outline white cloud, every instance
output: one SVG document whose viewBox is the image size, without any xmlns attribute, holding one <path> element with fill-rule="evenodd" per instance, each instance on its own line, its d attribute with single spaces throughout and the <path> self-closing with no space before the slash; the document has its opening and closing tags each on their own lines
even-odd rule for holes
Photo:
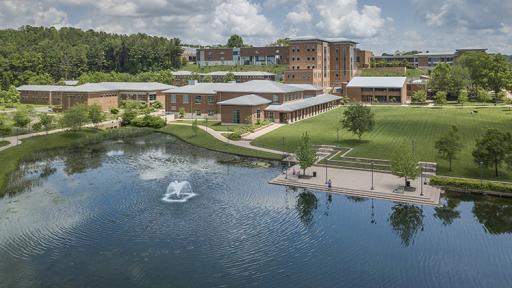
<svg viewBox="0 0 512 288">
<path fill-rule="evenodd" d="M 285 21 L 286 21 L 292 24 L 307 23 L 311 22 L 312 18 L 312 15 L 307 11 L 290 11 L 286 16 Z"/>
<path fill-rule="evenodd" d="M 317 27 L 326 31 L 333 36 L 340 36 L 362 38 L 373 37 L 377 35 L 383 28 L 387 20 L 381 16 L 381 9 L 376 6 L 364 5 L 360 11 L 358 8 L 358 0 L 320 0 L 316 5 L 320 18 L 316 25 Z"/>
</svg>

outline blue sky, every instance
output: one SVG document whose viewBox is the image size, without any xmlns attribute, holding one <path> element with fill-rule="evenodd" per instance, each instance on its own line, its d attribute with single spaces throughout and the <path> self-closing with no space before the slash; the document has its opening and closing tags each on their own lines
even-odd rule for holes
<svg viewBox="0 0 512 288">
<path fill-rule="evenodd" d="M 330 37 L 344 37 L 356 40 L 361 48 L 373 50 L 377 53 L 412 50 L 431 51 L 452 51 L 457 48 L 487 48 L 491 51 L 512 54 L 512 0 L 404 0 L 382 1 L 344 0 L 38 0 L 0 0 L 0 28 L 15 28 L 22 25 L 69 26 L 119 33 L 142 33 L 181 38 L 185 43 L 204 44 L 225 43 L 230 34 L 239 34 L 249 43 L 255 45 L 265 45 L 280 37 L 307 35 Z"/>
</svg>

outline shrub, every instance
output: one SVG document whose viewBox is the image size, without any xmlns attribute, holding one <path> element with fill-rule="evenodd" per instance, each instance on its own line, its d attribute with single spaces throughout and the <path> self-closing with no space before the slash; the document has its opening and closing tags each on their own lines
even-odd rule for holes
<svg viewBox="0 0 512 288">
<path fill-rule="evenodd" d="M 37 132 L 42 130 L 43 126 L 41 122 L 38 122 L 32 125 L 32 129 Z"/>
<path fill-rule="evenodd" d="M 159 128 L 163 128 L 166 124 L 165 120 L 157 116 L 145 115 L 146 116 L 134 118 L 130 123 L 132 125 L 138 127 L 149 127 L 159 129 Z"/>
<path fill-rule="evenodd" d="M 119 113 L 119 109 L 117 108 L 111 108 L 110 113 L 114 115 L 117 115 Z"/>
<path fill-rule="evenodd" d="M 475 179 L 454 178 L 438 176 L 433 176 L 430 180 L 430 184 L 444 187 L 449 188 L 456 188 L 466 190 L 491 191 L 510 193 L 512 193 L 512 183 L 497 182 L 487 181 L 482 181 Z"/>
</svg>

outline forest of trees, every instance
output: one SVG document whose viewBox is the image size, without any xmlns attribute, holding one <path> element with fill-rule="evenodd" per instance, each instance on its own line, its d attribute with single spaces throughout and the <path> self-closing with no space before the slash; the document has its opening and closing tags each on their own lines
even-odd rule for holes
<svg viewBox="0 0 512 288">
<path fill-rule="evenodd" d="M 0 89 L 7 90 L 11 85 L 18 86 L 24 84 L 51 84 L 64 79 L 76 79 L 83 74 L 98 72 L 115 72 L 133 74 L 150 71 L 158 71 L 181 67 L 181 56 L 182 50 L 180 40 L 176 38 L 170 39 L 143 34 L 121 35 L 99 32 L 91 30 L 85 31 L 75 28 L 65 27 L 58 30 L 54 28 L 24 26 L 18 29 L 12 29 L 0 30 Z"/>
</svg>

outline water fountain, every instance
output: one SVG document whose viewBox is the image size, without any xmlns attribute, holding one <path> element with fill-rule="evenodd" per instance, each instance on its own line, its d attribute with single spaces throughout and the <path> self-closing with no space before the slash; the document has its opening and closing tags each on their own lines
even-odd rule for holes
<svg viewBox="0 0 512 288">
<path fill-rule="evenodd" d="M 188 181 L 172 181 L 168 186 L 166 192 L 161 200 L 170 203 L 183 203 L 187 201 L 198 194 L 193 193 L 192 187 Z"/>
</svg>

